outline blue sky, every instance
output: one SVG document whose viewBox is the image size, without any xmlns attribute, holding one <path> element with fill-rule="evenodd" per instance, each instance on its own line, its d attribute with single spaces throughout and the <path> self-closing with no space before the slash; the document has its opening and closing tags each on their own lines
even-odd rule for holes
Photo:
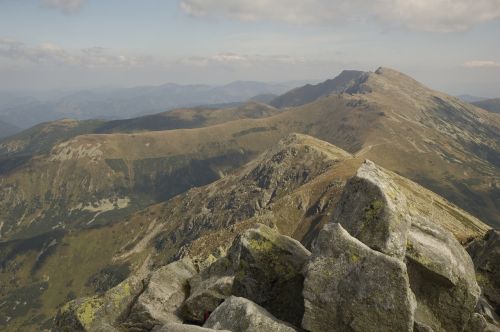
<svg viewBox="0 0 500 332">
<path fill-rule="evenodd" d="M 500 0 L 180 0 L 0 0 L 0 90 L 71 89 L 110 86 L 129 86 L 159 84 L 168 82 L 221 84 L 236 80 L 282 81 L 291 80 L 320 80 L 333 77 L 343 69 L 375 70 L 379 66 L 391 67 L 407 73 L 435 88 L 454 94 L 467 93 L 488 96 L 500 96 Z"/>
</svg>

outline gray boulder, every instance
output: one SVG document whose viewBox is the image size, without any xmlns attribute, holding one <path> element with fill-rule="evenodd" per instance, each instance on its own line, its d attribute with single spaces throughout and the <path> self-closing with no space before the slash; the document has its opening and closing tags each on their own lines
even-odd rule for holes
<svg viewBox="0 0 500 332">
<path fill-rule="evenodd" d="M 423 216 L 415 215 L 408 236 L 406 255 L 406 260 L 411 287 L 416 297 L 418 305 L 415 314 L 415 319 L 436 331 L 460 331 L 467 323 L 476 306 L 480 293 L 476 280 L 472 262 L 466 251 L 451 234 L 436 224 L 431 222 Z"/>
<path fill-rule="evenodd" d="M 191 260 L 186 258 L 160 268 L 151 274 L 150 280 L 146 289 L 137 299 L 130 312 L 129 316 L 122 326 L 129 329 L 133 328 L 147 330 L 151 330 L 154 326 L 164 324 L 168 322 L 177 322 L 181 323 L 182 321 L 177 315 L 178 310 L 189 294 L 189 285 L 188 280 L 194 276 L 197 272 Z"/>
<path fill-rule="evenodd" d="M 500 317 L 491 304 L 491 302 L 483 295 L 481 295 L 479 299 L 478 303 L 476 307 L 476 312 L 482 315 L 489 323 L 494 324 L 498 326 L 500 326 Z"/>
<path fill-rule="evenodd" d="M 477 239 L 470 244 L 467 249 L 474 263 L 476 270 L 478 281 L 482 289 L 484 296 L 488 299 L 498 315 L 500 315 L 500 231 L 495 230 L 491 230 L 482 238 Z"/>
<path fill-rule="evenodd" d="M 190 291 L 190 295 L 183 304 L 180 310 L 181 317 L 186 321 L 198 323 L 203 323 L 207 315 L 214 311 L 225 299 L 231 295 L 234 278 L 234 270 L 232 261 L 227 256 L 219 259 L 200 273 L 189 280 Z"/>
<path fill-rule="evenodd" d="M 268 311 L 256 304 L 244 298 L 231 296 L 212 313 L 207 321 L 203 326 L 217 330 L 225 329 L 230 331 L 247 332 L 261 332 L 265 331 L 282 332 L 296 332 L 297 330 L 292 326 L 272 316 Z"/>
<path fill-rule="evenodd" d="M 484 316 L 478 313 L 474 313 L 469 321 L 467 326 L 464 331 L 467 332 L 500 332 L 500 328 L 499 327 L 492 324 L 488 323 Z"/>
<path fill-rule="evenodd" d="M 406 197 L 392 179 L 392 175 L 376 165 L 372 162 L 367 160 L 361 166 L 354 177 L 349 180 L 345 187 L 333 217 L 333 222 L 341 224 L 350 234 L 371 248 L 391 256 L 403 259 L 405 253 L 406 239 L 411 223 L 411 217 L 408 213 Z"/>
<path fill-rule="evenodd" d="M 235 242 L 230 251 L 233 261 L 237 263 L 232 293 L 236 296 L 244 297 L 263 307 L 277 318 L 299 326 L 304 312 L 304 304 L 302 293 L 304 279 L 302 271 L 311 253 L 297 241 L 289 237 L 284 236 L 264 225 L 259 225 L 255 228 L 248 230 Z"/>
<path fill-rule="evenodd" d="M 447 202 L 414 183 L 380 167 L 369 161 L 365 161 L 359 169 L 356 176 L 349 180 L 345 188 L 332 221 L 339 223 L 353 236 L 371 248 L 375 250 L 406 262 L 411 288 L 415 295 L 418 305 L 414 319 L 422 326 L 427 326 L 436 331 L 443 331 L 450 329 L 459 331 L 466 325 L 476 305 L 480 291 L 475 278 L 474 268 L 470 257 L 451 232 L 445 229 L 443 225 L 461 224 L 465 220 L 459 212 L 447 213 L 453 210 Z"/>
<path fill-rule="evenodd" d="M 305 301 L 305 311 L 302 323 L 303 328 L 311 332 L 334 331 L 413 331 L 414 319 L 413 314 L 416 306 L 414 296 L 410 289 L 406 267 L 402 261 L 392 257 L 373 250 L 352 236 L 338 224 L 331 223 L 326 225 L 317 238 L 313 248 L 313 254 L 305 272 L 305 281 L 303 294 Z"/>
<path fill-rule="evenodd" d="M 168 323 L 164 325 L 156 327 L 151 331 L 154 332 L 212 332 L 217 330 L 207 328 L 200 327 L 195 325 L 190 325 L 178 323 Z M 225 330 L 224 330 L 221 332 L 230 332 Z"/>
<path fill-rule="evenodd" d="M 129 309 L 133 302 L 144 290 L 147 284 L 145 280 L 138 276 L 133 276 L 128 278 L 118 285 L 101 295 L 74 300 L 64 305 L 58 312 L 54 320 L 54 324 L 53 331 L 114 331 L 113 326 L 120 322 L 123 317 L 127 315 Z"/>
</svg>

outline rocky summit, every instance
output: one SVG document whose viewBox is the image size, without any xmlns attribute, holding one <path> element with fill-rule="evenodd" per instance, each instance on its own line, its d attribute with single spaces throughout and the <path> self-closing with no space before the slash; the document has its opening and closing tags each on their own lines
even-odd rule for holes
<svg viewBox="0 0 500 332">
<path fill-rule="evenodd" d="M 73 300 L 60 308 L 55 318 L 53 331 L 291 331 L 323 332 L 331 331 L 499 331 L 498 310 L 498 254 L 500 247 L 498 232 L 490 230 L 468 244 L 467 249 L 460 244 L 450 227 L 451 222 L 463 222 L 461 209 L 447 215 L 438 210 L 447 202 L 441 198 L 438 205 L 430 199 L 422 209 L 423 201 L 436 195 L 422 195 L 415 201 L 413 196 L 420 186 L 369 161 L 365 161 L 348 181 L 338 199 L 335 212 L 314 237 L 310 251 L 298 241 L 280 233 L 276 225 L 270 227 L 258 222 L 236 235 L 223 256 L 201 262 L 197 256 L 190 255 L 161 267 L 139 271 L 101 295 Z M 480 224 L 471 224 L 472 229 Z"/>
</svg>

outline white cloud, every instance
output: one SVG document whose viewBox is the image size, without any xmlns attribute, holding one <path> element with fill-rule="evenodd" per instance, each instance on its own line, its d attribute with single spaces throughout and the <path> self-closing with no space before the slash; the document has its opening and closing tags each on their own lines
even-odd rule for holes
<svg viewBox="0 0 500 332">
<path fill-rule="evenodd" d="M 285 55 L 269 55 L 247 54 L 239 54 L 228 52 L 224 53 L 219 53 L 211 56 L 201 57 L 191 57 L 179 59 L 178 64 L 204 67 L 216 65 L 237 66 L 252 66 L 258 64 L 294 64 L 307 62 L 304 58 Z"/>
<path fill-rule="evenodd" d="M 464 63 L 462 66 L 468 68 L 500 68 L 500 62 L 497 62 L 489 60 L 472 60 Z"/>
<path fill-rule="evenodd" d="M 405 27 L 417 30 L 447 32 L 465 30 L 477 24 L 496 19 L 500 17 L 500 0 L 357 0 L 212 0 L 180 0 L 180 7 L 187 14 L 196 17 L 212 16 L 217 17 L 228 17 L 239 20 L 248 21 L 268 20 L 273 21 L 279 21 L 294 24 L 333 24 L 348 21 L 357 21 L 374 20 L 380 23 Z"/>
<path fill-rule="evenodd" d="M 41 4 L 46 7 L 56 9 L 61 11 L 65 13 L 71 13 L 79 10 L 83 5 L 86 0 L 41 0 Z"/>
<path fill-rule="evenodd" d="M 38 64 L 50 64 L 79 66 L 90 67 L 118 67 L 135 66 L 143 64 L 148 59 L 145 57 L 140 57 L 110 54 L 107 49 L 99 47 L 93 47 L 72 51 L 66 50 L 52 43 L 45 43 L 35 46 L 29 46 L 19 41 L 8 39 L 0 39 L 0 57 L 7 58 L 16 61 L 23 61 Z"/>
</svg>

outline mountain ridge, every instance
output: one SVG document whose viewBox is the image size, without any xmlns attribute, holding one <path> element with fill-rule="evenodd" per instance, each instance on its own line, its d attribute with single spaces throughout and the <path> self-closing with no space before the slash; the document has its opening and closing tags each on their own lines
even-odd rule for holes
<svg viewBox="0 0 500 332">
<path fill-rule="evenodd" d="M 32 227 L 38 224 L 37 219 L 64 192 L 73 192 L 76 201 L 69 201 L 61 211 L 64 220 L 68 209 L 78 208 L 84 216 L 80 223 L 89 223 L 94 217 L 102 221 L 109 219 L 127 202 L 127 207 L 135 209 L 145 207 L 143 200 L 150 204 L 187 190 L 193 185 L 201 185 L 215 180 L 249 160 L 281 138 L 292 132 L 301 132 L 328 141 L 360 158 L 371 159 L 384 166 L 419 182 L 493 224 L 498 223 L 498 205 L 495 200 L 498 180 L 498 130 L 500 121 L 497 115 L 478 109 L 449 96 L 429 89 L 404 74 L 380 67 L 376 72 L 364 74 L 351 88 L 351 93 L 331 94 L 306 105 L 275 113 L 271 107 L 271 114 L 263 113 L 264 117 L 256 118 L 234 119 L 207 127 L 148 132 L 82 135 L 53 147 L 49 154 L 37 156 L 30 167 L 20 168 L 4 176 L 3 188 L 10 188 L 4 199 L 5 203 L 22 201 L 16 204 L 20 210 L 24 204 L 43 207 L 34 209 Z M 53 179 L 58 174 L 75 177 L 70 181 L 62 180 L 60 189 L 48 191 L 48 184 L 60 183 Z M 193 182 L 189 179 L 194 173 L 183 178 L 177 173 L 184 167 L 202 176 Z M 37 168 L 48 170 L 47 177 L 29 170 Z M 136 193 L 147 193 L 153 196 L 133 198 Z M 20 178 L 30 178 L 31 184 L 21 184 Z M 14 218 L 19 218 L 12 214 L 17 209 L 4 209 Z M 83 192 L 81 182 L 91 184 Z M 12 226 L 4 224 L 3 234 Z M 107 211 L 110 201 L 116 208 Z M 153 180 L 144 172 L 154 172 Z M 100 210 L 93 211 L 92 205 L 98 206 Z M 414 163 L 417 155 L 421 163 Z M 23 228 L 22 221 L 15 228 Z"/>
<path fill-rule="evenodd" d="M 487 99 L 479 101 L 473 102 L 472 104 L 476 106 L 491 112 L 500 114 L 500 98 L 496 98 L 494 99 Z"/>
<path fill-rule="evenodd" d="M 300 106 L 314 101 L 321 97 L 323 97 L 333 93 L 340 93 L 344 91 L 358 79 L 365 74 L 364 72 L 352 70 L 343 70 L 336 78 L 324 81 L 315 85 L 308 85 L 294 89 L 276 98 L 270 102 L 271 105 L 278 108 Z"/>
</svg>

